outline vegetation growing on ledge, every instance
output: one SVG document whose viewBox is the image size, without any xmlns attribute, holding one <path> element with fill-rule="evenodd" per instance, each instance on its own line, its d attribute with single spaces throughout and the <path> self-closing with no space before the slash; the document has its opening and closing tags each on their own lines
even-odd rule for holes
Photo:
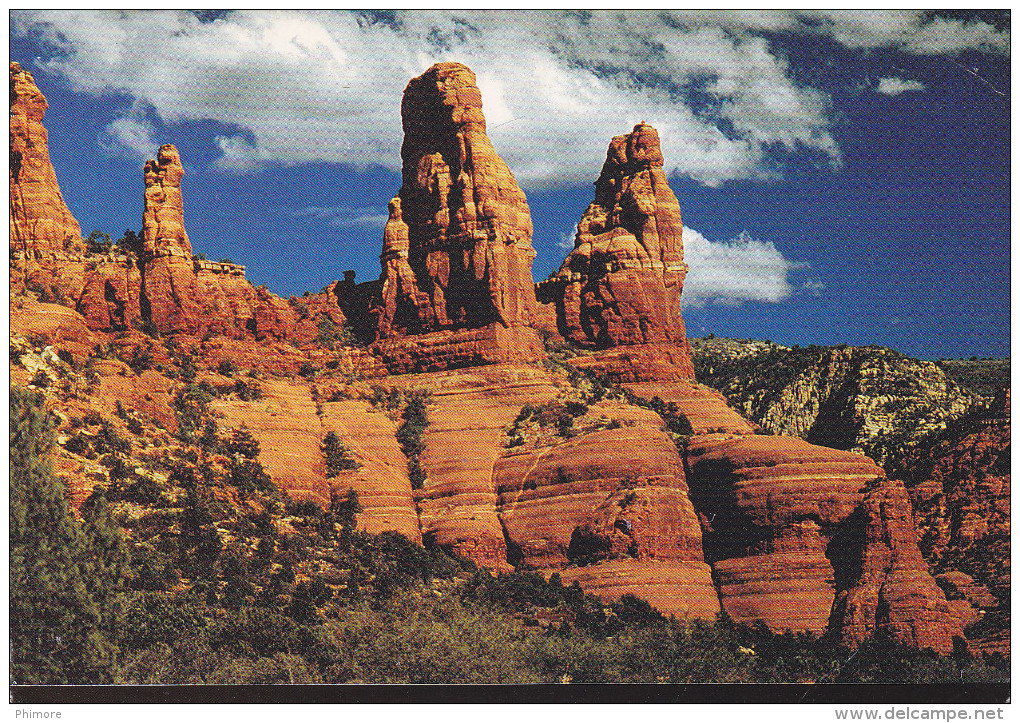
<svg viewBox="0 0 1020 723">
<path fill-rule="evenodd" d="M 427 414 L 427 400 L 430 393 L 423 391 L 415 391 L 410 394 L 402 415 L 403 421 L 396 433 L 396 438 L 403 453 L 407 458 L 408 472 L 412 489 L 423 489 L 426 478 L 426 474 L 421 464 L 420 458 L 425 449 L 422 433 L 429 425 Z"/>
<path fill-rule="evenodd" d="M 331 430 L 325 436 L 321 445 L 322 454 L 326 464 L 327 472 L 327 478 L 335 477 L 345 470 L 355 470 L 361 467 L 360 463 L 353 457 L 351 452 L 343 443 L 335 432 Z"/>
</svg>

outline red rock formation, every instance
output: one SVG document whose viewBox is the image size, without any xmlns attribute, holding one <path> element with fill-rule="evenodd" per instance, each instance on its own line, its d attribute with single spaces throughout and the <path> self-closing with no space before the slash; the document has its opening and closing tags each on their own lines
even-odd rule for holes
<svg viewBox="0 0 1020 723">
<path fill-rule="evenodd" d="M 833 611 L 833 619 L 839 623 L 844 643 L 855 645 L 879 632 L 887 633 L 900 642 L 919 647 L 929 647 L 943 654 L 952 653 L 954 637 L 963 640 L 963 632 L 942 591 L 934 582 L 918 547 L 909 498 L 901 482 L 879 478 L 870 486 L 861 506 L 864 542 L 859 561 L 860 577 L 855 586 L 840 594 Z"/>
<path fill-rule="evenodd" d="M 430 296 L 430 316 L 439 329 L 457 325 L 480 327 L 497 321 L 505 326 L 530 324 L 535 304 L 531 265 L 535 254 L 531 244 L 532 226 L 526 199 L 505 163 L 499 158 L 487 136 L 480 95 L 473 72 L 459 63 L 438 63 L 406 86 L 401 108 L 405 138 L 401 152 L 403 162 L 402 211 L 408 230 L 410 267 L 414 268 L 420 289 Z"/>
<path fill-rule="evenodd" d="M 132 322 L 141 319 L 141 272 L 134 257 L 125 255 L 87 257 L 84 287 L 75 307 L 85 318 L 90 329 L 109 332 L 126 330 L 132 327 Z"/>
<path fill-rule="evenodd" d="M 356 399 L 323 403 L 322 423 L 324 431 L 335 431 L 360 465 L 359 469 L 343 471 L 329 482 L 334 491 L 342 496 L 349 490 L 356 492 L 361 511 L 357 516 L 357 528 L 373 533 L 395 530 L 414 542 L 422 543 L 417 509 L 407 470 L 407 461 L 395 438 L 397 423 L 365 402 Z"/>
<path fill-rule="evenodd" d="M 934 447 L 925 447 L 912 453 L 904 463 L 911 482 L 909 492 L 915 508 L 915 519 L 922 534 L 921 546 L 926 557 L 939 562 L 951 552 L 959 553 L 987 538 L 996 538 L 1008 541 L 1010 536 L 1010 417 L 1008 406 L 1004 410 L 993 412 L 985 418 L 967 422 L 957 431 L 949 430 Z"/>
<path fill-rule="evenodd" d="M 421 331 L 427 323 L 430 308 L 428 296 L 419 291 L 414 273 L 409 264 L 409 228 L 402 216 L 402 199 L 398 195 L 389 202 L 389 217 L 384 232 L 384 242 L 380 260 L 383 270 L 380 278 L 382 301 L 378 323 L 378 335 L 384 338 L 401 329 L 413 333 Z"/>
<path fill-rule="evenodd" d="M 421 535 L 430 542 L 445 546 L 489 568 L 508 569 L 506 544 L 499 516 L 496 483 L 493 478 L 493 467 L 503 451 L 505 429 L 525 403 L 546 400 L 556 395 L 547 375 L 540 370 L 506 366 L 488 366 L 431 376 L 426 382 L 433 392 L 428 405 L 429 425 L 423 435 L 425 451 L 420 459 L 428 477 L 420 496 Z"/>
<path fill-rule="evenodd" d="M 535 253 L 531 245 L 532 225 L 525 196 L 486 135 L 481 99 L 473 72 L 459 63 L 438 63 L 407 85 L 402 102 L 404 140 L 402 148 L 403 183 L 398 196 L 391 202 L 381 258 L 380 298 L 376 300 L 377 338 L 392 339 L 432 332 L 447 332 L 436 341 L 409 342 L 415 365 L 398 365 L 393 371 L 448 368 L 450 357 L 458 363 L 488 363 L 505 360 L 538 360 L 542 346 L 532 326 L 536 305 L 531 266 Z M 395 345 L 387 345 L 384 353 L 392 358 L 401 356 Z M 462 338 L 449 332 L 471 332 Z"/>
<path fill-rule="evenodd" d="M 755 427 L 745 419 L 735 410 L 727 405 L 725 397 L 715 390 L 700 384 L 665 382 L 624 383 L 625 388 L 642 398 L 650 400 L 657 396 L 666 402 L 675 403 L 691 424 L 694 435 L 705 435 L 715 433 L 731 435 L 749 435 L 755 433 Z"/>
<path fill-rule="evenodd" d="M 256 290 L 256 301 L 254 313 L 254 333 L 257 340 L 271 339 L 280 341 L 288 339 L 293 333 L 296 321 L 293 308 L 286 302 L 259 286 Z"/>
<path fill-rule="evenodd" d="M 95 361 L 94 368 L 101 381 L 98 397 L 102 407 L 109 416 L 113 416 L 119 402 L 122 408 L 156 421 L 161 426 L 172 433 L 178 431 L 178 422 L 173 410 L 172 401 L 175 394 L 175 383 L 153 370 L 147 370 L 137 375 L 124 363 L 117 360 L 108 359 Z"/>
<path fill-rule="evenodd" d="M 922 446 L 907 457 L 903 466 L 920 538 L 919 545 L 923 556 L 933 569 L 944 572 L 938 576 L 945 590 L 964 599 L 950 599 L 950 605 L 959 607 L 964 625 L 984 619 L 974 631 L 966 630 L 975 652 L 1009 654 L 1009 611 L 1011 530 L 1010 519 L 1010 416 L 1008 394 L 991 409 L 951 425 L 934 444 Z"/>
<path fill-rule="evenodd" d="M 237 428 L 245 423 L 260 444 L 261 450 L 259 459 L 277 486 L 296 499 L 311 500 L 321 505 L 329 505 L 331 486 L 325 475 L 326 471 L 320 447 L 325 433 L 308 385 L 283 379 L 261 381 L 264 397 L 258 400 L 244 401 L 231 398 L 214 400 L 209 406 L 224 416 L 223 426 Z"/>
<path fill-rule="evenodd" d="M 256 292 L 245 277 L 245 267 L 229 263 L 223 263 L 200 260 L 192 263 L 196 276 L 196 298 L 202 310 L 202 325 L 206 332 L 234 337 L 243 337 L 254 323 Z"/>
<path fill-rule="evenodd" d="M 578 223 L 574 249 L 565 259 L 555 279 L 540 285 L 540 298 L 555 303 L 561 335 L 580 345 L 598 349 L 647 344 L 665 345 L 652 366 L 675 367 L 674 378 L 694 379 L 680 307 L 680 297 L 687 268 L 683 261 L 682 224 L 679 205 L 665 175 L 658 135 L 654 128 L 642 122 L 629 135 L 614 137 L 596 187 L 595 199 Z M 620 380 L 637 381 L 661 379 L 663 374 L 631 364 L 629 358 L 605 358 L 603 366 L 630 369 Z M 671 348 L 671 358 L 665 358 L 664 348 Z"/>
<path fill-rule="evenodd" d="M 909 521 L 909 501 L 894 494 L 903 489 L 901 483 L 885 481 L 881 469 L 862 455 L 812 445 L 797 438 L 753 434 L 753 427 L 726 405 L 720 395 L 704 387 L 682 383 L 643 383 L 626 385 L 634 394 L 647 398 L 654 396 L 676 404 L 695 432 L 686 443 L 685 460 L 692 500 L 703 522 L 705 557 L 711 563 L 724 610 L 738 622 L 764 621 L 770 628 L 821 632 L 834 626 L 848 642 L 857 642 L 879 630 L 887 631 L 906 643 L 948 651 L 966 610 L 951 610 L 920 557 L 912 524 L 902 524 L 903 504 Z M 873 537 L 887 536 L 886 554 L 862 541 L 866 531 Z M 864 496 L 869 484 L 898 501 L 894 504 L 877 504 L 877 491 Z"/>
<path fill-rule="evenodd" d="M 190 242 L 183 224 L 183 203 L 180 185 L 184 172 L 177 149 L 171 145 L 162 145 L 155 160 L 148 161 L 145 167 L 145 201 L 143 217 L 143 261 L 142 292 L 144 300 L 143 313 L 150 318 L 161 333 L 197 333 L 201 327 L 201 310 L 197 302 L 198 292 Z"/>
<path fill-rule="evenodd" d="M 18 63 L 10 62 L 10 238 L 12 291 L 26 288 L 41 291 L 63 302 L 76 299 L 82 286 L 84 266 L 81 256 L 84 249 L 79 226 L 64 202 L 48 152 L 48 134 L 42 123 L 48 104 L 29 73 L 21 68 Z"/>
<path fill-rule="evenodd" d="M 82 316 L 73 310 L 61 305 L 38 302 L 29 297 L 18 300 L 12 307 L 10 331 L 30 339 L 37 338 L 45 341 L 45 345 L 53 345 L 56 349 L 68 352 L 78 362 L 84 361 L 88 356 L 92 348 L 93 340 Z"/>
<path fill-rule="evenodd" d="M 705 552 L 715 572 L 724 609 L 738 622 L 762 621 L 775 630 L 808 630 L 819 633 L 827 627 L 836 591 L 833 565 L 827 557 L 827 547 L 839 524 L 849 517 L 861 500 L 861 490 L 866 483 L 882 474 L 880 469 L 864 456 L 814 446 L 796 438 L 751 435 L 728 437 L 717 433 L 692 437 L 686 450 L 692 496 L 706 529 Z"/>
<path fill-rule="evenodd" d="M 629 592 L 643 596 L 663 611 L 687 618 L 712 619 L 719 610 L 719 601 L 702 551 L 700 523 L 687 493 L 682 462 L 672 441 L 661 429 L 661 419 L 654 412 L 621 404 L 599 406 L 592 415 L 609 415 L 628 424 L 579 436 L 552 446 L 510 448 L 497 463 L 493 473 L 499 494 L 501 521 L 521 563 L 560 573 L 567 583 L 576 579 L 587 589 L 609 599 Z"/>
</svg>

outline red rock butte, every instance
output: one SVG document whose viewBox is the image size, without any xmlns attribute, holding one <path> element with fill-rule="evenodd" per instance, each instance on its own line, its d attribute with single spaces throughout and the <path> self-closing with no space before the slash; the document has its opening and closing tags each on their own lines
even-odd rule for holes
<svg viewBox="0 0 1020 723">
<path fill-rule="evenodd" d="M 246 282 L 243 266 L 195 259 L 184 225 L 183 170 L 176 148 L 165 144 L 145 167 L 141 247 L 103 254 L 85 253 L 77 225 L 60 194 L 41 123 L 47 103 L 27 72 L 11 63 L 11 238 L 12 338 L 40 336 L 78 361 L 90 358 L 100 382 L 87 401 L 111 415 L 120 404 L 176 430 L 170 404 L 183 382 L 154 368 L 130 376 L 128 364 L 89 356 L 98 345 L 142 345 L 147 338 L 131 329 L 144 322 L 191 350 L 207 368 L 229 359 L 266 374 L 261 399 L 219 398 L 210 404 L 225 426 L 247 425 L 262 447 L 260 459 L 276 484 L 295 497 L 327 503 L 333 490 L 356 489 L 363 508 L 357 524 L 373 532 L 396 530 L 416 541 L 442 546 L 495 570 L 524 564 L 609 598 L 632 592 L 679 617 L 711 619 L 722 609 L 739 622 L 761 621 L 776 630 L 833 631 L 851 646 L 880 631 L 913 645 L 951 652 L 962 625 L 921 557 L 907 490 L 864 456 L 759 433 L 715 391 L 696 383 L 679 306 L 685 274 L 680 207 L 667 181 L 657 132 L 645 122 L 612 140 L 591 204 L 580 218 L 575 245 L 553 280 L 533 285 L 532 225 L 525 196 L 486 136 L 479 89 L 469 68 L 440 62 L 409 83 L 403 97 L 403 182 L 384 230 L 380 280 L 356 285 L 350 277 L 318 293 L 286 301 Z M 574 344 L 568 365 L 618 383 L 632 396 L 586 397 L 568 435 L 542 432 L 511 441 L 509 429 L 531 423 L 537 405 L 560 404 L 587 384 L 547 360 L 536 326 L 548 326 L 554 315 L 556 332 Z M 337 381 L 340 368 L 395 390 L 429 390 L 429 426 L 422 432 L 424 483 L 414 490 L 395 434 L 398 423 L 368 402 L 371 392 L 365 383 Z M 319 448 L 326 432 L 338 433 L 361 466 L 327 479 Z M 85 460 L 65 450 L 57 461 L 78 503 L 86 492 Z M 323 331 L 351 325 L 368 347 L 335 349 Z M 202 371 L 209 384 L 232 388 L 235 380 Z M 322 374 L 314 382 L 294 374 L 305 364 Z M 148 345 L 160 364 L 171 362 L 162 344 Z M 664 428 L 666 417 L 690 426 L 674 434 Z M 12 380 L 29 373 L 12 363 Z"/>
</svg>

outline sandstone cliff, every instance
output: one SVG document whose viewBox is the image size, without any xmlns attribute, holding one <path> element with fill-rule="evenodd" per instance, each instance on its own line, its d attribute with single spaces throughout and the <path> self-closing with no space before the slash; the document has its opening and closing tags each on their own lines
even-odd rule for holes
<svg viewBox="0 0 1020 723">
<path fill-rule="evenodd" d="M 46 99 L 35 84 L 32 75 L 14 62 L 10 62 L 10 238 L 12 291 L 27 288 L 44 293 L 51 298 L 63 301 L 75 299 L 81 287 L 84 267 L 81 255 L 84 249 L 79 226 L 63 200 L 55 172 L 49 157 L 47 132 L 42 123 L 48 105 Z"/>
</svg>

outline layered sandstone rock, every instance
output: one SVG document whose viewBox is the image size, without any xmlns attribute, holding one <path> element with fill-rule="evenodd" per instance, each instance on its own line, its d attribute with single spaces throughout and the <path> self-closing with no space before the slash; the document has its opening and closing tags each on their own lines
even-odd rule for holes
<svg viewBox="0 0 1020 723">
<path fill-rule="evenodd" d="M 92 256 L 87 259 L 84 286 L 76 303 L 77 310 L 84 316 L 89 328 L 98 331 L 111 332 L 122 331 L 132 328 L 132 323 L 142 318 L 141 305 L 141 271 L 135 258 L 129 255 Z"/>
<path fill-rule="evenodd" d="M 609 415 L 620 424 L 547 446 L 510 448 L 498 461 L 493 473 L 499 494 L 500 517 L 518 563 L 560 573 L 565 582 L 579 581 L 584 588 L 610 599 L 626 593 L 641 595 L 665 612 L 685 618 L 712 619 L 720 609 L 709 566 L 704 561 L 699 520 L 689 498 L 681 460 L 671 439 L 662 430 L 660 416 L 648 410 L 618 403 L 600 406 L 593 414 Z"/>
<path fill-rule="evenodd" d="M 296 322 L 294 310 L 288 303 L 259 286 L 256 290 L 252 330 L 257 340 L 271 340 L 282 341 L 290 338 L 293 334 Z"/>
<path fill-rule="evenodd" d="M 531 265 L 535 254 L 531 244 L 532 226 L 526 199 L 506 164 L 499 158 L 487 136 L 481 98 L 473 72 L 459 63 L 438 63 L 406 86 L 401 109 L 405 136 L 401 152 L 403 161 L 402 216 L 408 228 L 409 260 L 422 290 L 429 295 L 429 317 L 438 328 L 461 324 L 475 328 L 498 322 L 506 326 L 530 324 L 535 304 Z"/>
<path fill-rule="evenodd" d="M 918 547 L 909 498 L 902 484 L 894 480 L 880 479 L 870 485 L 861 506 L 861 519 L 858 524 L 863 523 L 863 547 L 857 568 L 862 572 L 856 585 L 840 595 L 832 615 L 840 628 L 844 642 L 854 645 L 880 631 L 901 642 L 918 647 L 929 647 L 943 654 L 953 652 L 954 638 L 964 639 L 958 618 L 950 609 L 943 592 L 934 582 Z"/>
<path fill-rule="evenodd" d="M 162 145 L 158 151 L 157 159 L 148 161 L 144 169 L 145 185 L 145 199 L 143 217 L 143 263 L 142 292 L 144 300 L 143 312 L 161 333 L 197 333 L 201 327 L 201 310 L 196 300 L 198 296 L 197 282 L 192 260 L 192 248 L 183 224 L 183 202 L 180 185 L 184 172 L 177 149 L 171 145 Z"/>
<path fill-rule="evenodd" d="M 578 222 L 574 248 L 561 266 L 556 278 L 540 286 L 540 298 L 556 305 L 560 334 L 577 344 L 598 349 L 649 344 L 663 345 L 660 357 L 670 350 L 670 358 L 660 358 L 659 365 L 676 367 L 675 378 L 694 379 L 680 308 L 680 298 L 687 267 L 683 260 L 682 225 L 679 205 L 665 175 L 658 135 L 653 127 L 641 122 L 629 134 L 612 139 L 602 171 L 596 183 L 595 199 Z M 627 381 L 651 380 L 663 376 L 649 369 L 633 372 Z M 606 358 L 608 367 L 631 366 L 628 359 Z"/>
<path fill-rule="evenodd" d="M 84 266 L 81 256 L 84 249 L 79 226 L 64 201 L 48 151 L 48 134 L 42 123 L 48 104 L 29 72 L 22 69 L 18 63 L 10 62 L 10 228 L 11 280 L 12 290 L 28 288 L 39 291 L 63 302 L 77 298 L 82 285 Z"/>
<path fill-rule="evenodd" d="M 412 333 L 420 332 L 424 327 L 429 316 L 429 301 L 427 295 L 419 291 L 414 273 L 409 265 L 409 228 L 402 216 L 402 200 L 398 195 L 389 202 L 389 218 L 384 230 L 384 242 L 380 260 L 382 266 L 381 283 L 382 306 L 378 324 L 378 335 L 383 338 L 388 337 L 396 330 L 402 329 Z"/>
<path fill-rule="evenodd" d="M 903 484 L 885 480 L 882 470 L 863 455 L 813 445 L 796 438 L 760 435 L 711 389 L 684 383 L 643 383 L 626 385 L 636 395 L 674 403 L 690 423 L 693 433 L 686 441 L 684 458 L 692 499 L 703 524 L 705 557 L 712 567 L 723 609 L 735 620 L 750 623 L 761 621 L 774 630 L 838 631 L 849 644 L 882 630 L 904 642 L 947 652 L 967 611 L 951 609 L 919 555 L 908 500 L 897 495 Z M 883 538 L 885 547 L 868 545 L 866 540 Z M 879 503 L 882 494 L 895 502 Z"/>
<path fill-rule="evenodd" d="M 13 305 L 10 321 L 10 331 L 31 340 L 36 339 L 43 341 L 45 345 L 52 345 L 58 350 L 67 352 L 79 363 L 83 362 L 88 356 L 92 348 L 93 339 L 81 315 L 73 310 L 61 305 L 37 302 L 29 296 L 18 301 Z"/>
<path fill-rule="evenodd" d="M 502 365 L 430 376 L 429 385 L 433 392 L 428 405 L 429 425 L 424 434 L 425 450 L 421 461 L 428 477 L 420 497 L 421 531 L 426 540 L 454 551 L 490 568 L 508 569 L 507 547 L 498 511 L 498 496 L 492 470 L 503 451 L 506 427 L 525 403 L 546 401 L 556 395 L 548 376 L 540 370 Z"/>
<path fill-rule="evenodd" d="M 926 556 L 937 562 L 986 541 L 1010 539 L 1010 416 L 1008 401 L 1004 407 L 985 413 L 983 417 L 965 421 L 945 433 L 933 446 L 915 450 L 903 463 L 910 483 L 909 492 L 915 508 L 915 519 L 922 533 L 921 546 Z"/>
<path fill-rule="evenodd" d="M 202 326 L 207 332 L 235 337 L 243 337 L 252 328 L 256 303 L 256 292 L 245 276 L 245 267 L 234 264 L 201 260 L 192 262 L 196 277 L 196 297 L 202 310 Z"/>
<path fill-rule="evenodd" d="M 966 633 L 975 652 L 1009 654 L 1011 525 L 1010 520 L 1010 414 L 1008 394 L 991 408 L 951 425 L 933 444 L 919 447 L 904 460 L 904 473 L 919 534 L 919 547 L 929 565 L 941 573 L 938 577 L 943 588 L 951 596 L 950 605 L 959 607 L 963 624 L 982 623 Z"/>
<path fill-rule="evenodd" d="M 725 398 L 715 390 L 700 384 L 661 381 L 623 384 L 625 388 L 642 398 L 652 401 L 656 396 L 666 402 L 676 404 L 679 410 L 688 420 L 695 435 L 719 434 L 734 435 L 747 435 L 755 433 L 755 427 L 735 410 L 727 405 Z"/>
<path fill-rule="evenodd" d="M 407 461 L 395 438 L 397 423 L 367 403 L 359 400 L 323 403 L 322 425 L 326 432 L 335 431 L 360 465 L 358 469 L 342 471 L 338 476 L 329 480 L 334 491 L 342 496 L 349 490 L 356 492 L 361 511 L 357 516 L 357 528 L 373 533 L 396 531 L 413 541 L 421 543 L 421 533 L 416 504 L 407 469 Z"/>
<path fill-rule="evenodd" d="M 323 427 L 308 385 L 280 379 L 261 382 L 264 397 L 258 400 L 216 399 L 209 406 L 224 416 L 222 426 L 238 428 L 244 423 L 260 443 L 261 451 L 259 459 L 277 486 L 296 499 L 312 500 L 326 507 L 330 502 L 331 485 L 326 476 L 326 471 L 320 447 L 324 434 Z"/>
<path fill-rule="evenodd" d="M 724 609 L 738 622 L 762 621 L 775 630 L 809 630 L 820 634 L 827 626 L 836 592 L 835 573 L 826 551 L 841 522 L 849 518 L 861 500 L 863 485 L 882 474 L 872 461 L 859 455 L 814 446 L 795 438 L 750 435 L 730 436 L 715 433 L 691 438 L 687 448 L 688 478 L 695 504 L 704 521 L 706 555 L 715 572 Z"/>
<path fill-rule="evenodd" d="M 111 417 L 119 407 L 156 422 L 162 427 L 172 433 L 178 431 L 178 422 L 172 404 L 176 391 L 174 383 L 158 372 L 148 369 L 137 375 L 123 362 L 113 359 L 94 361 L 94 369 L 101 381 L 97 397 L 103 409 Z"/>
</svg>

